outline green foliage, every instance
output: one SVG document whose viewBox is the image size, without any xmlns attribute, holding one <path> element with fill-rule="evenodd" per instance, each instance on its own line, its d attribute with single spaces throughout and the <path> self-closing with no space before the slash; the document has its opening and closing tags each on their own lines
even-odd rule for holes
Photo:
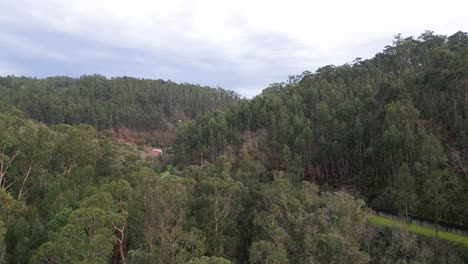
<svg viewBox="0 0 468 264">
<path fill-rule="evenodd" d="M 223 258 L 217 257 L 203 257 L 199 258 L 193 259 L 186 263 L 191 264 L 228 264 L 232 263 L 230 261 Z"/>
<path fill-rule="evenodd" d="M 436 214 L 428 215 L 424 195 L 427 189 L 427 180 L 434 171 L 447 169 L 455 173 L 449 182 L 460 184 L 456 191 L 459 195 L 468 189 L 467 182 L 462 180 L 468 172 L 466 135 L 468 120 L 468 71 L 464 63 L 468 60 L 468 34 L 459 32 L 449 37 L 435 35 L 431 32 L 426 32 L 417 39 L 397 37 L 394 43 L 373 58 L 339 66 L 325 66 L 314 73 L 308 72 L 292 77 L 289 83 L 273 84 L 250 101 L 240 100 L 223 112 L 210 113 L 180 127 L 176 140 L 177 158 L 182 164 L 207 161 L 214 162 L 218 156 L 227 154 L 241 158 L 247 154 L 260 161 L 272 178 L 283 175 L 297 185 L 302 179 L 330 186 L 354 185 L 374 208 L 395 213 L 413 214 L 433 218 Z M 466 200 L 449 194 L 446 205 L 448 210 L 437 217 L 444 221 L 459 224 L 468 224 Z"/>
<path fill-rule="evenodd" d="M 188 225 L 189 220 L 187 215 L 193 182 L 190 180 L 170 175 L 165 177 L 159 177 L 151 176 L 144 178 L 140 187 L 143 197 L 143 206 L 145 213 L 142 219 L 137 220 L 143 228 L 144 246 L 146 250 L 145 261 L 153 263 L 183 263 L 194 257 L 202 255 L 205 251 L 205 247 L 203 241 L 203 236 L 200 231 L 195 228 Z"/>
<path fill-rule="evenodd" d="M 287 256 L 286 250 L 281 247 L 276 247 L 273 243 L 269 241 L 262 240 L 257 242 L 252 243 L 250 251 L 250 263 L 267 263 L 282 264 L 289 263 Z"/>
<path fill-rule="evenodd" d="M 304 183 L 299 190 L 295 190 L 287 180 L 283 179 L 274 180 L 269 188 L 265 189 L 263 196 L 265 205 L 254 221 L 261 231 L 256 242 L 253 243 L 250 249 L 250 260 L 254 263 L 268 263 L 274 259 L 278 263 L 295 263 L 314 262 L 325 263 L 349 261 L 356 263 L 364 263 L 368 261 L 368 255 L 361 250 L 361 244 L 370 233 L 365 222 L 368 214 L 361 201 L 356 201 L 351 197 L 343 193 L 330 194 L 322 197 L 319 196 L 317 187 L 308 183 Z"/>
<path fill-rule="evenodd" d="M 399 169 L 397 177 L 395 181 L 395 195 L 394 199 L 395 207 L 399 209 L 400 214 L 404 214 L 408 218 L 408 212 L 411 208 L 411 205 L 417 200 L 415 185 L 413 176 L 411 175 L 407 164 L 403 163 Z"/>
<path fill-rule="evenodd" d="M 242 99 L 232 92 L 187 84 L 176 84 L 169 81 L 85 76 L 77 79 L 64 77 L 38 79 L 8 76 L 0 80 L 0 262 L 13 263 L 334 263 L 460 263 L 468 261 L 465 238 L 442 232 L 372 216 L 362 197 L 374 208 L 405 216 L 413 215 L 468 226 L 467 140 L 468 34 L 460 32 L 448 37 L 426 32 L 417 39 L 397 37 L 394 43 L 370 60 L 356 60 L 352 65 L 328 66 L 290 78 L 289 83 L 273 84 L 252 100 Z M 176 130 L 175 146 L 165 146 L 166 153 L 175 151 L 176 159 L 161 159 L 161 166 L 141 156 L 132 142 L 146 149 L 142 144 L 167 145 L 173 142 Z M 139 131 L 139 137 L 129 141 L 124 130 Z M 393 229 L 377 229 L 368 223 Z"/>
<path fill-rule="evenodd" d="M 80 208 L 72 212 L 69 217 L 68 224 L 61 228 L 57 233 L 53 235 L 51 241 L 45 243 L 41 245 L 35 254 L 34 258 L 38 261 L 49 261 L 63 263 L 65 262 L 70 263 L 84 262 L 89 263 L 103 263 L 112 256 L 114 245 L 117 239 L 113 233 L 114 230 L 113 225 L 120 226 L 125 222 L 125 217 L 117 212 L 117 208 L 110 193 L 102 192 L 87 197 L 80 205 Z"/>
<path fill-rule="evenodd" d="M 139 130 L 173 130 L 179 121 L 192 119 L 201 114 L 221 108 L 230 104 L 240 97 L 233 92 L 220 89 L 188 84 L 178 84 L 170 81 L 137 79 L 126 77 L 109 79 L 99 75 L 91 75 L 78 78 L 56 77 L 41 79 L 8 76 L 0 78 L 0 99 L 7 101 L 24 111 L 25 115 L 47 124 L 62 124 L 77 125 L 81 123 L 87 123 L 99 129 L 120 128 L 124 127 Z"/>
<path fill-rule="evenodd" d="M 195 186 L 197 193 L 197 197 L 194 201 L 192 210 L 198 224 L 207 236 L 208 253 L 217 256 L 221 256 L 230 255 L 228 250 L 236 248 L 237 219 L 242 209 L 242 199 L 246 192 L 246 190 L 242 183 L 235 181 L 231 176 L 231 165 L 227 159 L 219 158 L 215 165 L 205 165 L 202 169 L 200 177 Z"/>
</svg>

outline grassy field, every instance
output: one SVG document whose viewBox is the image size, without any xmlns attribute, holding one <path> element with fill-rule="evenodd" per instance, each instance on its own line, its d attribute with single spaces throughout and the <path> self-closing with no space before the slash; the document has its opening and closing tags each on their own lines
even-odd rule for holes
<svg viewBox="0 0 468 264">
<path fill-rule="evenodd" d="M 394 228 L 402 228 L 414 233 L 423 235 L 431 237 L 435 237 L 435 230 L 431 228 L 426 227 L 413 224 L 408 225 L 403 222 L 380 216 L 374 216 L 371 216 L 369 220 L 371 224 L 378 226 Z M 448 241 L 461 244 L 468 247 L 468 236 L 465 236 L 447 232 L 439 231 L 438 235 L 440 239 L 448 240 Z"/>
</svg>

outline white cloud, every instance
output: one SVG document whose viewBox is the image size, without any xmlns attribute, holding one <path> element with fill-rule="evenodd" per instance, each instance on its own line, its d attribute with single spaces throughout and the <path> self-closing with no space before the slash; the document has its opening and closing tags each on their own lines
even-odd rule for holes
<svg viewBox="0 0 468 264">
<path fill-rule="evenodd" d="M 390 1 L 366 0 L 362 1 L 332 0 L 323 1 L 299 0 L 280 1 L 272 0 L 243 0 L 233 1 L 211 0 L 176 0 L 166 1 L 144 0 L 125 1 L 115 0 L 41 0 L 19 0 L 13 1 L 3 0 L 0 22 L 46 28 L 84 38 L 115 47 L 141 50 L 147 53 L 171 57 L 174 63 L 197 68 L 212 73 L 218 71 L 236 71 L 250 78 L 274 77 L 279 81 L 286 79 L 288 74 L 295 74 L 321 65 L 351 62 L 356 57 L 370 57 L 391 42 L 393 35 L 401 32 L 405 36 L 418 35 L 428 29 L 440 34 L 451 34 L 459 30 L 468 31 L 468 2 L 461 0 L 431 1 L 416 1 L 398 0 Z"/>
<path fill-rule="evenodd" d="M 66 61 L 70 59 L 66 55 L 56 51 L 48 49 L 49 48 L 34 42 L 26 38 L 16 35 L 6 33 L 0 34 L 0 48 L 4 48 L 13 47 L 22 51 L 22 56 L 26 58 L 32 58 L 41 57 L 49 59 Z"/>
</svg>

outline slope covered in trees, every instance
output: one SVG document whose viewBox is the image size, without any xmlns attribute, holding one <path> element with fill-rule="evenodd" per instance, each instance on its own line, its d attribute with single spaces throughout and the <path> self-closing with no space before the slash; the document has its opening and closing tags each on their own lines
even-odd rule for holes
<svg viewBox="0 0 468 264">
<path fill-rule="evenodd" d="M 319 193 L 318 187 L 312 183 L 293 184 L 286 178 L 270 179 L 269 174 L 263 165 L 248 156 L 236 160 L 219 156 L 214 163 L 188 167 L 182 171 L 169 170 L 162 176 L 154 164 L 140 160 L 133 149 L 119 143 L 108 132 L 100 132 L 88 125 L 71 126 L 67 125 L 46 126 L 24 118 L 19 110 L 2 102 L 0 114 L 1 177 L 0 192 L 0 262 L 12 263 L 234 263 L 359 263 L 406 260 L 427 261 L 433 258 L 432 250 L 434 246 L 430 240 L 421 240 L 403 231 L 388 231 L 380 233 L 366 222 L 371 211 L 362 202 L 343 192 Z M 455 249 L 445 243 L 438 243 L 441 259 L 463 263 L 463 250 Z M 417 252 L 422 248 L 426 253 Z"/>
<path fill-rule="evenodd" d="M 249 155 L 261 161 L 274 178 L 279 171 L 293 182 L 298 183 L 303 179 L 333 188 L 346 188 L 360 192 L 373 208 L 401 214 L 413 214 L 435 220 L 468 226 L 468 99 L 468 33 L 459 32 L 449 37 L 441 36 L 426 32 L 416 39 L 397 37 L 393 44 L 369 60 L 356 59 L 354 63 L 341 66 L 327 66 L 319 69 L 314 73 L 306 72 L 301 75 L 290 77 L 289 83 L 273 84 L 252 100 L 241 100 L 227 110 L 209 114 L 179 129 L 177 140 L 178 155 L 182 163 L 212 161 L 219 155 L 245 156 Z"/>
<path fill-rule="evenodd" d="M 173 130 L 178 121 L 191 120 L 200 114 L 204 114 L 224 107 L 231 104 L 238 99 L 238 95 L 230 91 L 189 84 L 178 84 L 170 81 L 156 80 L 150 80 L 122 77 L 108 79 L 99 75 L 91 75 L 78 78 L 60 77 L 53 77 L 42 79 L 9 76 L 0 78 L 0 99 L 11 103 L 24 112 L 26 116 L 47 124 L 63 124 L 76 125 L 82 123 L 90 124 L 100 130 L 114 128 L 126 128 L 139 131 L 156 130 Z"/>
<path fill-rule="evenodd" d="M 458 33 L 448 38 L 426 33 L 417 39 L 400 39 L 372 59 L 338 67 L 331 66 L 291 78 L 289 84 L 274 84 L 252 100 L 239 100 L 233 93 L 166 82 L 119 78 L 109 80 L 99 77 L 33 79 L 11 77 L 1 78 L 0 123 L 0 263 L 190 263 L 194 264 L 271 263 L 468 263 L 468 248 L 440 240 L 410 234 L 406 229 L 382 229 L 369 225 L 370 207 L 402 214 L 415 214 L 435 220 L 467 225 L 467 103 L 467 33 Z M 122 143 L 107 129 L 122 126 L 139 130 L 178 129 L 176 144 L 179 166 L 164 166 L 142 158 L 133 147 Z M 190 122 L 171 128 L 180 119 L 193 119 L 197 113 L 207 113 Z M 155 124 L 154 120 L 162 120 L 166 127 Z M 232 104 L 228 109 L 208 112 Z"/>
</svg>

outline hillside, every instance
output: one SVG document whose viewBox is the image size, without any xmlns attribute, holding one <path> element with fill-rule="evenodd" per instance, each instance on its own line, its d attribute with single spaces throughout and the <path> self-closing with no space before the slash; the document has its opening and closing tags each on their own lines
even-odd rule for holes
<svg viewBox="0 0 468 264">
<path fill-rule="evenodd" d="M 460 32 L 448 37 L 427 32 L 416 38 L 395 38 L 394 43 L 368 60 L 356 59 L 353 64 L 323 67 L 314 72 L 307 72 L 291 78 L 288 83 L 273 84 L 252 100 L 241 100 L 225 111 L 212 113 L 200 118 L 178 130 L 177 145 L 179 160 L 183 163 L 213 161 L 220 155 L 230 155 L 236 157 L 250 156 L 258 160 L 271 172 L 271 178 L 279 170 L 292 182 L 298 183 L 302 180 L 307 180 L 331 189 L 345 189 L 360 193 L 373 208 L 397 214 L 413 214 L 428 218 L 468 226 L 468 202 L 466 194 L 468 185 L 468 34 Z"/>
<path fill-rule="evenodd" d="M 34 119 L 49 125 L 58 124 L 76 125 L 82 123 L 92 125 L 99 130 L 112 129 L 118 131 L 122 129 L 150 133 L 154 142 L 155 137 L 166 144 L 173 141 L 163 134 L 174 134 L 175 128 L 180 122 L 193 119 L 199 115 L 223 108 L 234 102 L 240 97 L 233 92 L 224 90 L 220 88 L 213 88 L 190 84 L 178 84 L 170 81 L 141 79 L 127 77 L 109 78 L 98 75 L 91 75 L 78 78 L 62 77 L 53 77 L 42 79 L 9 76 L 0 78 L 0 100 L 11 103 L 24 112 L 26 117 Z"/>
<path fill-rule="evenodd" d="M 215 264 L 244 263 L 264 264 L 313 263 L 468 263 L 468 248 L 464 246 L 466 238 L 443 232 L 437 234 L 414 224 L 406 226 L 374 215 L 372 208 L 401 218 L 410 215 L 437 225 L 442 222 L 463 228 L 468 225 L 468 34 L 460 32 L 448 37 L 426 32 L 416 39 L 397 37 L 392 45 L 368 60 L 356 59 L 353 64 L 325 67 L 290 78 L 287 83 L 273 84 L 251 100 L 243 99 L 232 92 L 187 84 L 124 77 L 108 79 L 97 75 L 78 78 L 58 77 L 39 79 L 11 76 L 0 78 L 0 263 L 24 264 L 28 263 Z"/>
</svg>

